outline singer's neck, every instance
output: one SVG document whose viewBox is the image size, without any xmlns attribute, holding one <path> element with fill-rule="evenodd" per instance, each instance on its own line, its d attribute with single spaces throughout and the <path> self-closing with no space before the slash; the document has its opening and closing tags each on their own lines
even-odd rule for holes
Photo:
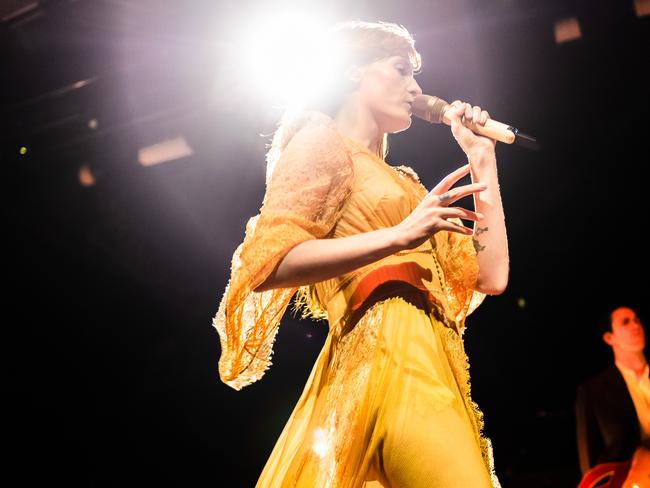
<svg viewBox="0 0 650 488">
<path fill-rule="evenodd" d="M 380 131 L 377 123 L 371 112 L 360 103 L 356 94 L 351 94 L 346 99 L 339 109 L 334 119 L 338 129 L 343 135 L 358 142 L 366 147 L 374 154 L 379 154 L 380 145 L 383 135 Z"/>
</svg>

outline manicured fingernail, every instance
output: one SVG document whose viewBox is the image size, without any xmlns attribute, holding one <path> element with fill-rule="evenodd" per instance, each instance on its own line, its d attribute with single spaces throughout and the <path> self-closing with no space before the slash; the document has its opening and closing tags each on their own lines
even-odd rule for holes
<svg viewBox="0 0 650 488">
<path fill-rule="evenodd" d="M 485 215 L 484 217 L 484 214 L 480 213 L 477 213 L 478 218 L 480 219 L 484 219 Z"/>
</svg>

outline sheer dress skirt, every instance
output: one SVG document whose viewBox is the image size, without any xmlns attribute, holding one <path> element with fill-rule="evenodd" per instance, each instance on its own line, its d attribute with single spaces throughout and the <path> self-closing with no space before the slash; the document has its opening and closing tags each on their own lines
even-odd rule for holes
<svg viewBox="0 0 650 488">
<path fill-rule="evenodd" d="M 257 487 L 363 488 L 486 487 L 500 486 L 493 474 L 489 441 L 481 436 L 482 414 L 470 397 L 467 359 L 458 333 L 446 325 L 421 291 L 406 283 L 389 281 L 376 289 L 337 334 L 331 332 L 314 367 L 301 397 L 270 457 L 258 482 Z"/>
</svg>

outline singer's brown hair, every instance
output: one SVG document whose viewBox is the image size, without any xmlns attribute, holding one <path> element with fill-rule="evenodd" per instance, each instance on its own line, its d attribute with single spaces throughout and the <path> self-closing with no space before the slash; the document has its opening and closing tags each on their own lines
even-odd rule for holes
<svg viewBox="0 0 650 488">
<path fill-rule="evenodd" d="M 415 40 L 405 27 L 397 24 L 382 22 L 346 21 L 335 25 L 332 31 L 334 37 L 344 45 L 347 64 L 360 66 L 381 59 L 399 55 L 409 60 L 416 74 L 421 68 L 421 56 L 414 46 Z"/>
<path fill-rule="evenodd" d="M 278 158 L 295 133 L 310 121 L 309 112 L 315 110 L 322 112 L 334 119 L 345 95 L 354 87 L 344 80 L 346 70 L 353 66 L 362 66 L 378 60 L 394 56 L 401 56 L 410 61 L 414 73 L 421 71 L 421 56 L 415 48 L 415 40 L 405 27 L 394 23 L 380 21 L 372 22 L 353 20 L 335 24 L 329 32 L 328 38 L 333 42 L 337 43 L 345 57 L 339 63 L 340 72 L 336 75 L 343 81 L 336 86 L 328 96 L 318 102 L 308 104 L 300 111 L 286 110 L 274 133 L 266 155 L 268 181 Z M 388 134 L 384 134 L 378 153 L 384 159 L 388 151 Z"/>
</svg>

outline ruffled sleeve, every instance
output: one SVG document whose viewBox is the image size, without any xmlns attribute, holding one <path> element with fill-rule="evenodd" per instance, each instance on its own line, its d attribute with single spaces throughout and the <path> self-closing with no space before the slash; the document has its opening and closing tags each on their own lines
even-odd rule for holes
<svg viewBox="0 0 650 488">
<path fill-rule="evenodd" d="M 220 336 L 221 352 L 219 371 L 222 381 L 237 390 L 258 380 L 271 364 L 272 347 L 280 321 L 297 287 L 276 289 L 260 292 L 253 291 L 258 285 L 262 284 L 290 249 L 304 241 L 328 237 L 340 217 L 345 203 L 352 190 L 353 166 L 344 142 L 331 119 L 324 117 L 301 128 L 291 139 L 282 152 L 267 183 L 266 191 L 260 213 L 248 221 L 244 240 L 233 254 L 230 277 L 213 323 Z"/>
<path fill-rule="evenodd" d="M 443 270 L 445 279 L 444 290 L 446 297 L 449 316 L 462 327 L 467 316 L 471 314 L 484 300 L 486 294 L 476 291 L 477 280 L 479 268 L 472 237 L 454 232 L 441 231 L 434 236 L 437 258 Z M 461 220 L 455 219 L 449 219 L 460 224 Z"/>
</svg>

